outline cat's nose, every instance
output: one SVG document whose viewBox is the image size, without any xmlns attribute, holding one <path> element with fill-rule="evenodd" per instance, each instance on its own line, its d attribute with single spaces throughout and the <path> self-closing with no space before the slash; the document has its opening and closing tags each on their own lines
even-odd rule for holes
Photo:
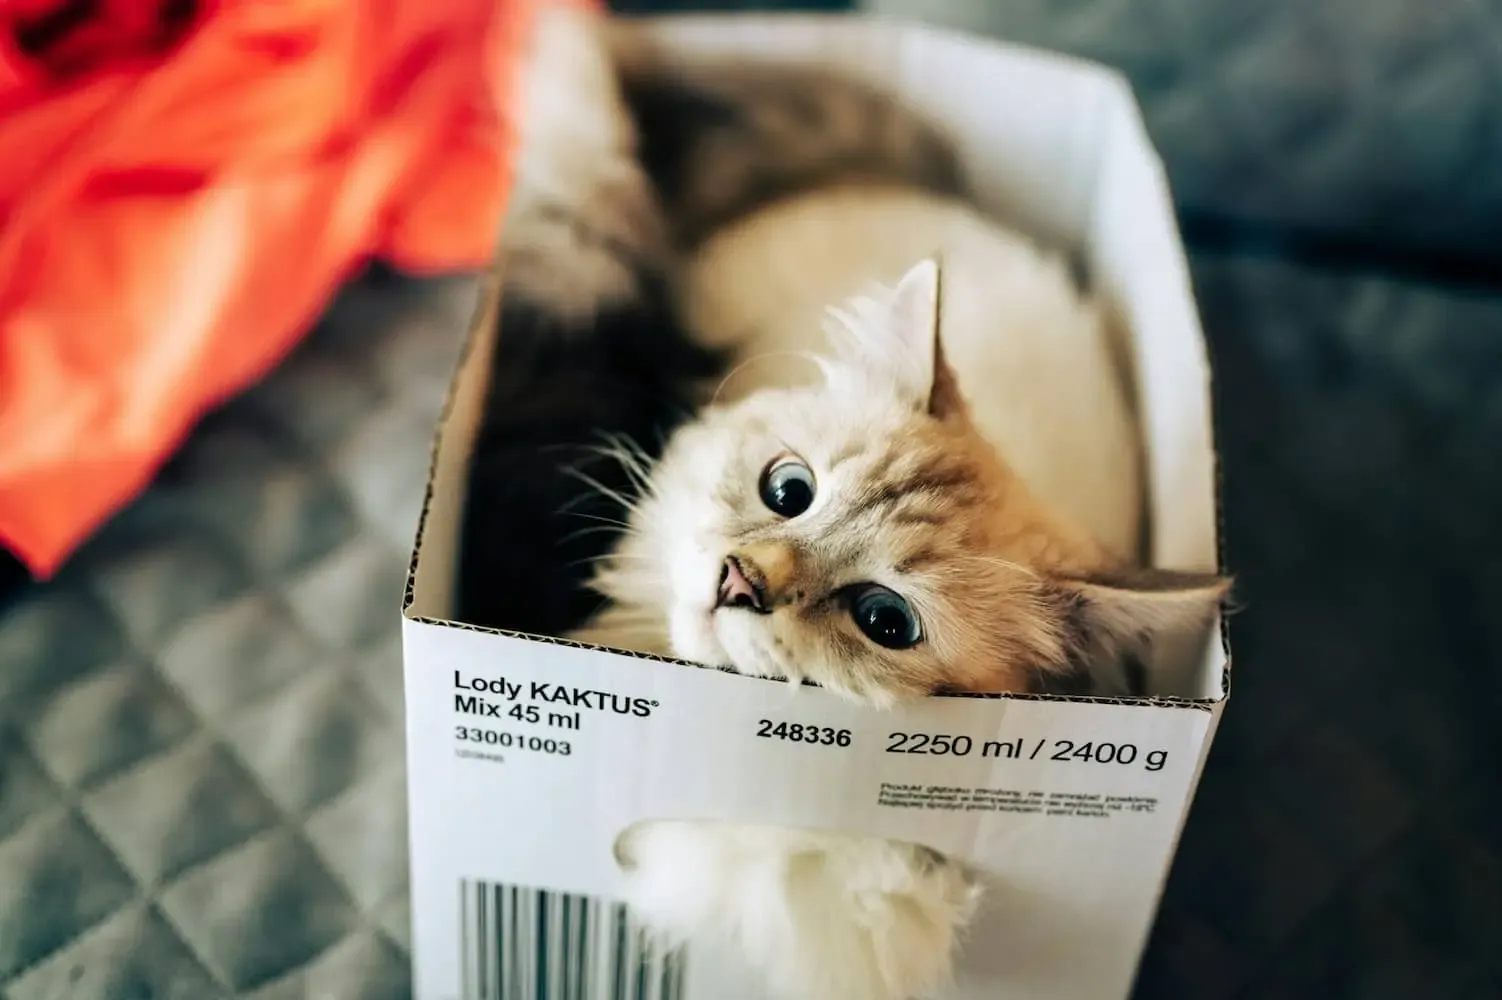
<svg viewBox="0 0 1502 1000">
<path fill-rule="evenodd" d="M 726 557 L 722 566 L 717 595 L 716 608 L 737 607 L 746 608 L 758 612 L 766 612 L 764 591 L 752 581 L 757 574 L 753 566 L 748 576 L 747 568 L 734 555 Z"/>
</svg>

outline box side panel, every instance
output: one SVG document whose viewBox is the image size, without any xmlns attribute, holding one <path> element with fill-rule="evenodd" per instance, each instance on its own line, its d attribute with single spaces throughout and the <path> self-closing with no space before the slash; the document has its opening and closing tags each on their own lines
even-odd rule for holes
<svg viewBox="0 0 1502 1000">
<path fill-rule="evenodd" d="M 618 835 L 642 820 L 697 818 L 844 830 L 919 842 L 975 863 L 991 878 L 995 943 L 973 952 L 973 982 L 1014 983 L 1020 995 L 1110 996 L 1106 984 L 1129 980 L 1143 925 L 1149 921 L 1212 714 L 1206 708 L 1023 700 L 941 698 L 891 712 L 866 710 L 818 689 L 411 620 L 406 623 L 408 742 L 413 848 L 413 906 L 419 939 L 452 950 L 463 932 L 456 887 L 466 878 L 611 899 L 619 883 L 612 850 Z M 1078 962 L 1080 940 L 1089 940 L 1093 965 Z"/>
<path fill-rule="evenodd" d="M 1137 387 L 1136 396 L 1146 449 L 1151 562 L 1158 567 L 1211 572 L 1219 567 L 1217 468 L 1213 431 L 1210 367 L 1165 172 L 1150 144 L 1134 101 L 1122 84 L 1100 121 L 1102 144 L 1087 245 L 1091 269 L 1097 283 L 1127 333 L 1127 355 Z M 1166 672 L 1156 690 L 1192 698 L 1222 698 L 1226 657 L 1218 621 L 1211 632 L 1165 654 Z"/>
<path fill-rule="evenodd" d="M 1129 328 L 1145 432 L 1149 444 L 1154 528 L 1152 556 L 1155 565 L 1192 570 L 1215 570 L 1218 556 L 1209 362 L 1162 163 L 1151 147 L 1135 105 L 1124 91 L 1111 102 L 1111 113 L 1102 119 L 1103 149 L 1096 184 L 1088 243 L 1093 271 L 1113 306 L 1121 311 Z"/>
</svg>

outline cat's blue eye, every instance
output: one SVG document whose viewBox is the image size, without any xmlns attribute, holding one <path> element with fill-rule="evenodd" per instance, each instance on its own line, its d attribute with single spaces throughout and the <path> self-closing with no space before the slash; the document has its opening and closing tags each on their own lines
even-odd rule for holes
<svg viewBox="0 0 1502 1000">
<path fill-rule="evenodd" d="M 851 613 L 855 623 L 862 633 L 874 642 L 886 648 L 898 650 L 914 647 L 922 638 L 922 630 L 917 617 L 904 598 L 887 588 L 873 584 L 864 585 L 853 592 L 851 602 Z"/>
<path fill-rule="evenodd" d="M 815 494 L 815 477 L 809 466 L 795 458 L 785 457 L 773 461 L 763 472 L 759 486 L 760 497 L 765 505 L 775 513 L 786 518 L 796 517 L 806 511 L 812 504 Z"/>
</svg>

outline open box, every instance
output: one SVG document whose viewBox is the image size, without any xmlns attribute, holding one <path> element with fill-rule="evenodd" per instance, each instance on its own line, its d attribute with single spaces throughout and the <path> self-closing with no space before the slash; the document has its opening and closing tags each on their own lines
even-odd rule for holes
<svg viewBox="0 0 1502 1000">
<path fill-rule="evenodd" d="M 962 955 L 953 999 L 1116 1000 L 1128 994 L 1185 816 L 1228 692 L 1228 649 L 1219 623 L 1151 699 L 1123 700 L 1026 696 L 933 698 L 892 712 L 860 708 L 822 690 L 463 625 L 449 620 L 467 465 L 489 369 L 502 259 L 486 282 L 439 432 L 404 608 L 414 987 L 417 999 L 594 997 L 729 1000 L 760 996 L 727 955 L 641 956 L 613 894 L 618 876 L 611 847 L 619 831 L 642 819 L 696 817 L 838 829 L 911 840 L 968 860 L 987 871 L 992 886 Z M 1130 334 L 1137 402 L 1146 435 L 1150 560 L 1160 568 L 1218 569 L 1218 501 L 1207 360 L 1165 180 L 1128 88 L 1116 74 L 1092 64 L 924 27 L 845 17 L 711 15 L 652 19 L 649 28 L 665 43 L 717 54 L 756 53 L 819 61 L 871 79 L 911 102 L 953 138 L 981 207 L 1047 240 L 1074 248 Z M 770 737 L 779 725 L 827 728 L 836 738 L 812 744 Z"/>
</svg>

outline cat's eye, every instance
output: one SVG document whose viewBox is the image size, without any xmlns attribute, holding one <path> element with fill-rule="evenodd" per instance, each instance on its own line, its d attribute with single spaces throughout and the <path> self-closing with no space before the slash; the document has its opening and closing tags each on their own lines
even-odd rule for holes
<svg viewBox="0 0 1502 1000">
<path fill-rule="evenodd" d="M 769 464 L 762 474 L 759 485 L 760 496 L 764 504 L 775 513 L 786 518 L 796 517 L 806 511 L 812 504 L 815 494 L 815 480 L 813 472 L 807 464 L 794 457 L 782 457 Z"/>
<path fill-rule="evenodd" d="M 902 597 L 889 589 L 875 584 L 867 584 L 852 592 L 850 606 L 853 620 L 862 633 L 874 642 L 886 648 L 898 650 L 911 648 L 922 640 L 922 630 L 916 614 Z"/>
</svg>

